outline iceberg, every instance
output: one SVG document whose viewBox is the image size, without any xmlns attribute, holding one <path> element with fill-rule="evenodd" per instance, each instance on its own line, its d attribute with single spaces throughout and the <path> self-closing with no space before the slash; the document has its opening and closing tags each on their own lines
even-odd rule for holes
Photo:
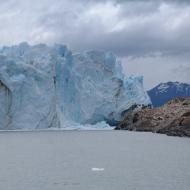
<svg viewBox="0 0 190 190">
<path fill-rule="evenodd" d="M 92 126 L 100 122 L 106 122 L 113 125 L 122 119 L 122 113 L 134 104 L 141 104 L 146 105 L 150 104 L 150 100 L 147 94 L 143 88 L 143 78 L 131 76 L 127 78 L 122 72 L 121 63 L 113 53 L 98 51 L 89 51 L 82 53 L 74 54 L 64 45 L 55 45 L 51 47 L 44 44 L 40 44 L 31 46 L 26 43 L 22 43 L 18 45 L 10 47 L 3 47 L 0 51 L 0 129 L 6 130 L 13 129 L 36 129 L 59 128 L 66 128 L 69 124 L 75 126 Z M 106 125 L 97 125 L 101 127 Z"/>
</svg>

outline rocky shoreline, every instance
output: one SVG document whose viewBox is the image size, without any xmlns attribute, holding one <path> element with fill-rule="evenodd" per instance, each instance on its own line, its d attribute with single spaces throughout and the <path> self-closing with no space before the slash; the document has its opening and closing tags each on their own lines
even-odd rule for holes
<svg viewBox="0 0 190 190">
<path fill-rule="evenodd" d="M 190 98 L 177 98 L 175 99 L 170 101 L 161 107 L 157 108 L 153 108 L 147 107 L 140 110 L 134 111 L 127 113 L 124 119 L 115 129 L 118 130 L 142 131 L 144 131 L 165 134 L 171 136 L 190 137 Z"/>
</svg>

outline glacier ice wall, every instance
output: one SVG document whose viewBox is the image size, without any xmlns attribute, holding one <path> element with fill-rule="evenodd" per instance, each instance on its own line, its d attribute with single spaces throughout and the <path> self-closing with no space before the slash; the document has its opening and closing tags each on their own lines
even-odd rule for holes
<svg viewBox="0 0 190 190">
<path fill-rule="evenodd" d="M 67 123 L 94 124 L 98 122 L 105 121 L 112 122 L 121 120 L 122 112 L 134 104 L 150 104 L 150 100 L 143 88 L 143 81 L 142 77 L 131 77 L 127 78 L 123 75 L 120 63 L 112 53 L 106 53 L 98 51 L 91 51 L 80 54 L 74 54 L 63 45 L 57 45 L 50 47 L 42 44 L 30 46 L 26 43 L 22 43 L 17 46 L 5 47 L 0 50 L 0 129 L 20 129 L 24 128 L 29 129 L 57 127 L 64 127 Z"/>
</svg>

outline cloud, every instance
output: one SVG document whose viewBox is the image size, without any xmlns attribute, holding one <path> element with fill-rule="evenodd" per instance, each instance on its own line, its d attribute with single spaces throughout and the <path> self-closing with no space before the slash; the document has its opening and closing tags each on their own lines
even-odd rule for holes
<svg viewBox="0 0 190 190">
<path fill-rule="evenodd" d="M 176 81 L 189 83 L 190 85 L 190 66 L 189 62 L 190 58 L 190 53 L 185 53 L 187 54 L 179 55 L 167 55 L 163 56 L 159 54 L 152 56 L 136 57 L 132 57 L 130 56 L 122 58 L 123 65 L 124 71 L 127 75 L 142 75 L 144 76 L 144 80 L 145 88 L 149 89 L 156 85 L 160 82 Z"/>
<path fill-rule="evenodd" d="M 135 56 L 160 52 L 164 54 L 175 54 L 190 50 L 190 24 L 187 23 L 190 19 L 190 6 L 177 6 L 173 4 L 169 4 L 166 2 L 155 3 L 151 1 L 145 3 L 142 1 L 130 1 L 132 2 L 115 4 L 111 2 L 97 3 L 88 4 L 87 8 L 72 12 L 72 11 L 67 12 L 61 11 L 52 12 L 46 15 L 42 15 L 40 25 L 44 31 L 48 31 L 55 37 L 51 40 L 65 42 L 76 50 L 82 50 L 95 48 L 97 49 L 110 50 L 121 56 L 131 55 Z"/>
<path fill-rule="evenodd" d="M 27 41 L 32 44 L 41 43 L 53 44 L 54 43 L 62 43 L 66 44 L 75 51 L 81 51 L 91 49 L 100 49 L 113 52 L 122 57 L 126 65 L 130 59 L 132 70 L 139 71 L 139 68 L 144 66 L 147 71 L 149 66 L 144 62 L 149 61 L 155 63 L 156 67 L 161 68 L 164 62 L 169 62 L 171 66 L 166 68 L 166 73 L 171 71 L 171 68 L 177 65 L 171 62 L 180 62 L 180 58 L 184 57 L 188 60 L 183 59 L 184 67 L 188 64 L 189 56 L 183 56 L 190 52 L 190 1 L 186 0 L 105 0 L 35 0 L 31 1 L 19 0 L 0 0 L 0 45 L 11 45 L 23 41 Z M 141 63 L 136 64 L 134 60 L 141 60 Z M 159 74 L 156 80 L 160 81 Z M 144 72 L 146 77 L 149 74 Z M 155 58 L 159 55 L 159 59 Z M 186 72 L 184 68 L 183 72 Z"/>
<path fill-rule="evenodd" d="M 32 43 L 67 43 L 72 49 L 80 51 L 87 49 L 100 49 L 112 51 L 121 56 L 129 56 L 127 55 L 141 56 L 147 54 L 152 54 L 160 52 L 164 54 L 182 53 L 190 50 L 190 22 L 190 6 L 185 4 L 189 1 L 173 1 L 167 0 L 163 1 L 143 0 L 129 0 L 125 1 L 117 0 L 113 1 L 85 0 L 78 1 L 74 0 L 69 1 L 63 0 L 43 0 L 39 1 L 10 0 L 6 1 L 2 1 L 0 8 L 1 13 L 0 18 L 0 44 L 6 44 L 17 43 L 21 41 L 28 41 Z"/>
</svg>

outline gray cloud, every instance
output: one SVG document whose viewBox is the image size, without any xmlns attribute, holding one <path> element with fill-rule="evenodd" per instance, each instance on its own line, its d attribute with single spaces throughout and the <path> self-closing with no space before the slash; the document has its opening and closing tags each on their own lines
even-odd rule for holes
<svg viewBox="0 0 190 190">
<path fill-rule="evenodd" d="M 151 56 L 137 57 L 132 57 L 130 56 L 122 58 L 124 70 L 127 75 L 135 74 L 136 75 L 142 75 L 144 76 L 144 80 L 145 88 L 149 89 L 156 85 L 160 82 L 175 81 L 186 82 L 190 84 L 190 66 L 189 62 L 190 58 L 190 54 L 189 53 L 185 53 L 181 55 L 167 55 L 163 56 L 158 54 L 158 55 Z"/>
<path fill-rule="evenodd" d="M 164 54 L 173 53 L 182 53 L 190 50 L 190 22 L 190 6 L 183 4 L 190 2 L 184 0 L 180 1 L 162 0 L 155 1 L 151 0 L 129 0 L 125 1 L 119 0 L 112 1 L 88 0 L 79 1 L 73 0 L 68 1 L 50 0 L 43 0 L 39 1 L 35 0 L 31 2 L 22 0 L 18 1 L 12 0 L 2 1 L 0 8 L 1 13 L 0 18 L 0 35 L 5 37 L 0 38 L 0 42 L 4 44 L 15 43 L 22 41 L 29 41 L 32 43 L 44 42 L 49 43 L 59 42 L 68 44 L 72 49 L 81 50 L 96 48 L 106 50 L 110 50 L 122 56 L 130 55 L 139 56 L 137 55 L 153 54 L 159 52 Z"/>
<path fill-rule="evenodd" d="M 186 0 L 95 0 L 35 0 L 31 1 L 19 0 L 0 0 L 0 45 L 11 45 L 23 41 L 27 41 L 33 44 L 38 43 L 46 43 L 50 44 L 57 43 L 62 43 L 66 44 L 72 49 L 76 51 L 81 51 L 89 49 L 100 49 L 108 51 L 112 51 L 124 59 L 127 66 L 129 59 L 132 64 L 130 68 L 134 67 L 137 73 L 141 74 L 138 68 L 144 64 L 147 67 L 146 61 L 156 62 L 157 68 L 163 66 L 163 62 L 169 62 L 171 66 L 166 72 L 170 72 L 172 67 L 177 67 L 177 61 L 181 62 L 181 58 L 186 57 L 183 60 L 183 67 L 188 67 L 190 50 L 190 1 Z M 188 82 L 188 75 L 184 75 L 184 80 Z M 144 72 L 145 78 L 148 76 L 148 67 L 146 72 Z M 180 72 L 188 72 L 189 70 L 184 69 Z M 158 73 L 157 81 L 161 80 Z M 170 80 L 166 73 L 165 79 Z M 142 63 L 137 63 L 139 59 Z M 151 84 L 147 82 L 149 87 Z M 159 59 L 155 58 L 159 56 Z"/>
<path fill-rule="evenodd" d="M 170 5 L 169 1 L 145 1 L 136 0 L 138 1 L 125 1 L 115 4 L 109 3 L 105 1 L 105 3 L 95 4 L 95 1 L 91 1 L 86 6 L 84 10 L 83 8 L 75 9 L 77 4 L 73 11 L 67 9 L 65 12 L 61 7 L 55 12 L 50 12 L 45 15 L 41 15 L 39 24 L 45 31 L 49 31 L 54 37 L 52 41 L 65 42 L 75 49 L 80 50 L 96 48 L 106 50 L 110 50 L 122 56 L 131 55 L 137 56 L 138 55 L 151 54 L 159 52 L 164 54 L 173 53 L 182 53 L 190 50 L 190 24 L 187 23 L 190 19 L 190 6 L 175 6 L 173 1 Z"/>
</svg>

